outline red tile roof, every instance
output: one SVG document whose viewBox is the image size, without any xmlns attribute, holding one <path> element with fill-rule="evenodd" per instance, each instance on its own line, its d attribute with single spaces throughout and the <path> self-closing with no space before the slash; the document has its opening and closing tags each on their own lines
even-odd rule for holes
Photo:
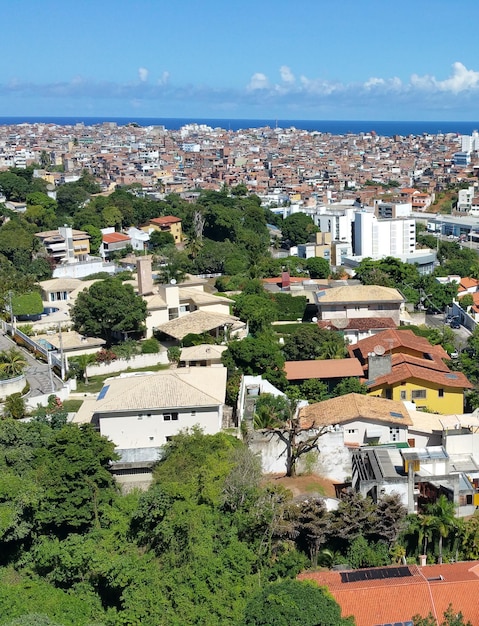
<svg viewBox="0 0 479 626">
<path fill-rule="evenodd" d="M 431 612 L 440 622 L 450 603 L 454 610 L 463 613 L 465 620 L 475 625 L 479 625 L 479 603 L 477 599 L 479 592 L 479 561 L 473 561 L 421 567 L 409 566 L 412 576 L 349 582 L 341 582 L 341 572 L 304 572 L 297 578 L 317 581 L 319 585 L 327 587 L 340 606 L 343 617 L 354 615 L 356 626 L 372 626 L 380 624 L 409 621 L 416 615 L 426 616 Z"/>
<path fill-rule="evenodd" d="M 363 370 L 359 361 L 355 358 L 346 358 L 344 359 L 310 360 L 302 361 L 287 361 L 284 368 L 287 380 L 327 379 L 347 377 L 358 377 L 363 376 Z"/>
<path fill-rule="evenodd" d="M 478 288 L 479 286 L 479 282 L 477 279 L 466 277 L 462 278 L 461 279 L 460 283 L 460 287 L 462 290 L 466 290 L 474 287 Z"/>
<path fill-rule="evenodd" d="M 116 233 L 103 234 L 102 241 L 109 244 L 112 243 L 126 242 L 132 241 L 130 237 L 124 234 L 114 232 Z"/>
<path fill-rule="evenodd" d="M 355 330 L 364 331 L 380 329 L 396 329 L 397 325 L 392 318 L 388 317 L 381 318 L 375 317 L 368 317 L 364 318 L 360 317 L 361 318 L 348 318 L 348 324 L 340 330 Z M 317 323 L 319 328 L 334 330 L 339 330 L 334 324 L 334 320 L 319 320 Z"/>
<path fill-rule="evenodd" d="M 171 216 L 161 216 L 163 217 L 153 218 L 150 221 L 150 223 L 161 225 L 168 225 L 176 223 L 181 222 L 181 219 L 177 217 Z"/>
<path fill-rule="evenodd" d="M 432 346 L 426 338 L 415 335 L 411 330 L 397 330 L 391 329 L 376 334 L 361 340 L 354 344 L 348 347 L 350 355 L 358 358 L 365 363 L 369 353 L 374 352 L 375 347 L 379 345 L 383 347 L 386 352 L 400 352 L 402 347 L 415 351 L 419 355 L 426 354 L 430 354 L 437 358 L 451 359 L 446 351 L 439 345 Z"/>
<path fill-rule="evenodd" d="M 392 368 L 392 371 L 388 374 L 378 377 L 372 381 L 368 382 L 368 389 L 372 391 L 387 384 L 391 385 L 413 379 L 430 382 L 446 388 L 473 388 L 473 386 L 462 372 L 446 370 L 447 371 L 440 371 L 414 364 L 404 362 Z"/>
</svg>

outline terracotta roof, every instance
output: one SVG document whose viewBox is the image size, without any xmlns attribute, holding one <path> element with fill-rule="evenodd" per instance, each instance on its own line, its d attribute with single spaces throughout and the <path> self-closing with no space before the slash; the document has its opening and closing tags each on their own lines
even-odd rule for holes
<svg viewBox="0 0 479 626">
<path fill-rule="evenodd" d="M 304 572 L 297 577 L 302 580 L 313 580 L 322 586 L 326 586 L 340 606 L 343 617 L 354 615 L 356 626 L 370 626 L 381 624 L 410 621 L 414 615 L 426 616 L 431 612 L 440 622 L 450 603 L 454 610 L 463 614 L 465 621 L 469 621 L 473 624 L 479 624 L 479 603 L 477 597 L 479 590 L 479 561 L 473 561 L 421 567 L 409 566 L 410 576 L 368 580 L 353 582 L 341 582 L 341 572 Z"/>
<path fill-rule="evenodd" d="M 181 222 L 181 219 L 177 217 L 171 216 L 161 216 L 163 217 L 153 218 L 150 221 L 150 223 L 161 225 L 167 225 L 175 223 Z"/>
<path fill-rule="evenodd" d="M 341 328 L 341 330 L 354 330 L 363 331 L 385 329 L 396 329 L 397 325 L 391 317 L 361 317 L 359 318 L 347 318 L 347 326 Z M 319 320 L 317 323 L 319 328 L 334 330 L 339 330 L 334 324 L 334 320 Z"/>
<path fill-rule="evenodd" d="M 131 241 L 131 238 L 127 235 L 120 233 L 114 232 L 116 233 L 113 233 L 103 234 L 102 241 L 109 244 L 112 243 L 127 242 Z"/>
<path fill-rule="evenodd" d="M 363 370 L 359 361 L 355 358 L 346 358 L 342 359 L 311 360 L 299 361 L 287 361 L 284 368 L 287 380 L 325 379 L 360 376 L 363 376 Z"/>
<path fill-rule="evenodd" d="M 466 277 L 462 278 L 461 277 L 460 286 L 463 289 L 468 289 L 474 287 L 479 287 L 479 282 L 477 279 Z"/>
<path fill-rule="evenodd" d="M 412 422 L 406 409 L 402 402 L 378 397 L 351 393 L 307 406 L 300 410 L 300 420 L 304 428 L 315 426 L 326 426 L 339 424 L 359 419 L 372 420 L 411 426 Z"/>
<path fill-rule="evenodd" d="M 391 385 L 411 379 L 415 379 L 437 384 L 442 387 L 465 388 L 472 388 L 473 386 L 462 372 L 454 371 L 439 371 L 426 367 L 405 362 L 393 367 L 390 373 L 379 377 L 367 383 L 370 390 L 373 390 L 386 384 Z"/>
<path fill-rule="evenodd" d="M 380 345 L 387 351 L 398 351 L 398 348 L 407 348 L 422 354 L 431 354 L 438 358 L 451 359 L 446 351 L 439 345 L 432 346 L 426 338 L 415 335 L 411 330 L 398 330 L 390 329 L 361 340 L 348 348 L 350 355 L 359 358 L 363 361 L 366 361 L 368 354 L 374 351 L 375 347 Z"/>
</svg>

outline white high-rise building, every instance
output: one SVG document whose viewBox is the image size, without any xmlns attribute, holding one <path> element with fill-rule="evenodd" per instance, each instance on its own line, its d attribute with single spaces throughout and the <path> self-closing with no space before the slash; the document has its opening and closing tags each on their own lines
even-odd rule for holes
<svg viewBox="0 0 479 626">
<path fill-rule="evenodd" d="M 461 151 L 466 152 L 471 152 L 479 149 L 479 132 L 475 129 L 471 135 L 461 135 Z"/>
<path fill-rule="evenodd" d="M 369 212 L 357 211 L 355 215 L 354 228 L 354 255 L 376 259 L 386 256 L 398 257 L 413 253 L 416 247 L 415 226 L 415 220 L 406 218 L 379 219 Z"/>
</svg>

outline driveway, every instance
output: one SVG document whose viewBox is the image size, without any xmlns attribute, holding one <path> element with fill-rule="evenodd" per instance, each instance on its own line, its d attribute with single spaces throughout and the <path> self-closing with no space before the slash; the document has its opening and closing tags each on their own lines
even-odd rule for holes
<svg viewBox="0 0 479 626">
<path fill-rule="evenodd" d="M 2 332 L 0 335 L 0 351 L 4 351 L 13 348 L 19 349 L 23 354 L 27 362 L 27 367 L 25 372 L 27 380 L 30 386 L 30 392 L 26 395 L 30 398 L 41 395 L 53 393 L 57 390 L 62 388 L 62 382 L 52 371 L 50 375 L 50 369 L 46 363 L 36 360 L 28 350 L 19 346 L 7 335 Z"/>
</svg>

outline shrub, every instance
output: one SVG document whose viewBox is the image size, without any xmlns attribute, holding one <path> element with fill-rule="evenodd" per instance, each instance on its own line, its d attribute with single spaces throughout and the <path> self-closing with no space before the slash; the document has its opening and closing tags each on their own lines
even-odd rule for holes
<svg viewBox="0 0 479 626">
<path fill-rule="evenodd" d="M 157 354 L 160 350 L 160 343 L 156 338 L 152 337 L 152 338 L 144 340 L 141 344 L 141 354 Z"/>
<path fill-rule="evenodd" d="M 96 362 L 99 363 L 110 363 L 115 360 L 117 359 L 117 355 L 111 350 L 107 349 L 102 349 L 96 353 L 95 358 Z"/>
<path fill-rule="evenodd" d="M 303 319 L 307 304 L 307 296 L 292 296 L 291 294 L 283 293 L 275 293 L 272 297 L 277 306 L 278 313 L 276 317 L 280 320 L 292 320 Z"/>
</svg>

